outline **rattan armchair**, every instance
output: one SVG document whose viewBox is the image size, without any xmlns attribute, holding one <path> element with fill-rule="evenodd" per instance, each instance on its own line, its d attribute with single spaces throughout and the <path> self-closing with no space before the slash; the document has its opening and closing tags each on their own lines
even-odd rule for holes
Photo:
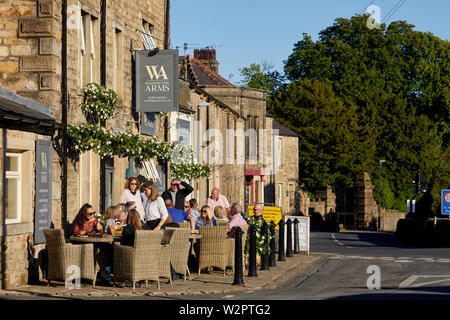
<svg viewBox="0 0 450 320">
<path fill-rule="evenodd" d="M 199 233 L 202 237 L 199 243 L 198 272 L 199 276 L 202 268 L 207 267 L 216 267 L 224 270 L 224 277 L 228 260 L 228 244 L 226 240 L 227 238 L 227 226 L 199 226 Z"/>
<path fill-rule="evenodd" d="M 227 241 L 229 250 L 227 266 L 231 266 L 234 273 L 235 256 L 235 239 L 233 238 L 228 238 Z M 248 225 L 240 225 L 239 227 L 244 233 L 242 236 L 242 252 L 243 270 L 245 270 L 245 264 L 244 253 L 246 238 L 247 237 Z"/>
<path fill-rule="evenodd" d="M 69 267 L 74 266 L 79 267 L 80 274 L 79 275 L 81 279 L 85 279 L 92 280 L 93 287 L 95 286 L 96 276 L 94 257 L 94 249 L 93 244 L 79 244 L 75 245 L 70 243 L 66 243 L 63 229 L 43 229 L 48 249 L 49 268 L 47 280 L 49 286 L 51 280 L 62 280 L 66 283 L 70 273 L 68 273 Z"/>
<path fill-rule="evenodd" d="M 216 220 L 216 225 L 219 226 L 227 226 L 228 222 L 229 221 L 223 220 Z"/>
<path fill-rule="evenodd" d="M 172 285 L 172 279 L 170 265 L 171 253 L 172 243 L 173 245 L 172 239 L 174 231 L 170 229 L 167 228 L 163 230 L 164 232 L 163 243 L 161 244 L 161 248 L 159 262 L 159 277 L 169 278 L 170 285 Z"/>
<path fill-rule="evenodd" d="M 170 243 L 170 262 L 175 271 L 176 272 L 182 274 L 184 277 L 185 282 L 186 280 L 187 273 L 191 279 L 190 270 L 189 272 L 188 263 L 190 248 L 189 235 L 190 237 L 190 229 L 184 228 L 169 228 L 168 226 L 167 230 L 173 230 L 174 234 L 172 236 Z"/>
<path fill-rule="evenodd" d="M 133 285 L 133 291 L 135 288 L 135 283 L 142 280 L 146 280 L 146 288 L 148 284 L 148 280 L 155 280 L 160 290 L 159 273 L 159 267 L 161 248 L 161 242 L 164 232 L 163 230 L 154 231 L 146 230 L 136 230 L 135 233 L 134 247 L 117 244 L 114 245 L 114 274 L 113 272 L 114 286 L 117 280 L 130 280 Z"/>
</svg>

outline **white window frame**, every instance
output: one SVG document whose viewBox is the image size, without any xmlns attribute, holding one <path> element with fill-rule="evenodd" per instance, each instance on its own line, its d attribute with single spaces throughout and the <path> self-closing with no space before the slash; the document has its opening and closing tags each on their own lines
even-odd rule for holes
<svg viewBox="0 0 450 320">
<path fill-rule="evenodd" d="M 278 205 L 281 209 L 282 205 L 282 184 L 279 183 L 278 186 Z"/>
<path fill-rule="evenodd" d="M 18 170 L 16 171 L 7 171 L 5 172 L 6 180 L 11 179 L 16 179 L 18 180 L 17 187 L 17 218 L 15 219 L 10 219 L 6 218 L 5 221 L 6 224 L 20 223 L 22 218 L 21 212 L 22 206 L 22 180 L 21 176 L 22 162 L 22 154 L 20 153 L 6 153 L 7 158 L 8 157 L 14 157 L 18 158 Z M 5 188 L 4 192 L 6 192 L 6 185 Z"/>
</svg>

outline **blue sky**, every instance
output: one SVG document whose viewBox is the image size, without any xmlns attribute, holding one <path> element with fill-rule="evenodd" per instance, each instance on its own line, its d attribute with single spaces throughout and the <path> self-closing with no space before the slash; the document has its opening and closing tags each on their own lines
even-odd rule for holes
<svg viewBox="0 0 450 320">
<path fill-rule="evenodd" d="M 380 8 L 382 21 L 388 23 L 398 20 L 404 20 L 416 26 L 416 30 L 430 32 L 443 39 L 450 41 L 450 1 L 446 0 L 372 0 L 317 0 L 313 1 L 297 0 L 281 0 L 277 1 L 261 0 L 171 0 L 171 45 L 174 50 L 178 45 L 180 56 L 184 54 L 184 43 L 188 43 L 187 54 L 193 55 L 193 49 L 215 46 L 219 63 L 219 74 L 234 83 L 239 85 L 240 75 L 240 68 L 265 61 L 273 65 L 276 70 L 283 71 L 283 62 L 291 53 L 295 43 L 301 39 L 304 32 L 308 34 L 317 41 L 319 32 L 332 24 L 337 17 L 349 18 L 355 14 L 365 13 L 368 5 L 376 5 Z M 383 21 L 394 6 L 404 2 L 387 21 Z"/>
</svg>

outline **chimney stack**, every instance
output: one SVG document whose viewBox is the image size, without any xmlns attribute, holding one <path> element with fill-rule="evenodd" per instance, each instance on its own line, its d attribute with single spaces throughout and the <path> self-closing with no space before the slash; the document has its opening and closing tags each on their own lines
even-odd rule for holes
<svg viewBox="0 0 450 320">
<path fill-rule="evenodd" d="M 194 58 L 198 59 L 199 61 L 207 66 L 217 73 L 218 73 L 218 67 L 219 63 L 216 59 L 216 50 L 214 49 L 195 49 L 194 52 Z"/>
</svg>

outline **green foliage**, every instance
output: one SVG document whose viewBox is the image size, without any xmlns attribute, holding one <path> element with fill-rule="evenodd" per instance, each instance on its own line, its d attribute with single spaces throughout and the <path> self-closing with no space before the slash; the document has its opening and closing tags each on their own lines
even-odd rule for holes
<svg viewBox="0 0 450 320">
<path fill-rule="evenodd" d="M 209 166 L 192 163 L 192 147 L 176 142 L 171 143 L 159 140 L 154 136 L 146 138 L 131 132 L 114 133 L 105 127 L 97 125 L 98 121 L 105 121 L 114 117 L 117 101 L 117 97 L 115 92 L 95 83 L 91 83 L 84 89 L 85 97 L 82 109 L 87 119 L 91 119 L 91 123 L 86 123 L 79 125 L 68 125 L 69 151 L 70 155 L 78 155 L 91 149 L 103 158 L 116 156 L 124 158 L 134 158 L 142 161 L 149 160 L 154 158 L 162 160 L 169 161 L 172 177 L 182 179 L 193 179 L 203 177 L 208 178 L 211 172 Z"/>
<path fill-rule="evenodd" d="M 260 64 L 251 64 L 250 67 L 245 67 L 240 70 L 242 78 L 243 76 L 242 84 L 254 88 L 262 89 L 268 91 L 269 95 L 273 94 L 282 84 L 284 79 L 282 75 L 277 71 L 270 71 L 274 68 L 272 65 L 264 61 Z"/>
<path fill-rule="evenodd" d="M 414 26 L 403 21 L 392 22 L 389 26 L 382 25 L 380 29 L 369 29 L 366 25 L 368 15 L 357 15 L 349 19 L 337 18 L 333 25 L 320 32 L 318 41 L 313 41 L 307 33 L 295 45 L 292 53 L 285 62 L 285 76 L 292 84 L 280 86 L 268 99 L 268 108 L 282 124 L 300 134 L 299 145 L 300 181 L 311 191 L 318 187 L 330 184 L 350 184 L 357 170 L 368 171 L 378 193 L 378 160 L 385 159 L 383 167 L 382 195 L 374 194 L 387 208 L 406 210 L 406 199 L 412 199 L 411 183 L 420 168 L 427 178 L 429 193 L 418 198 L 418 205 L 425 214 L 438 214 L 440 210 L 440 190 L 450 185 L 450 126 L 450 43 L 431 34 L 414 30 Z M 256 75 L 261 70 L 253 68 Z"/>
<path fill-rule="evenodd" d="M 87 119 L 93 123 L 97 123 L 99 121 L 105 121 L 114 117 L 117 104 L 117 95 L 115 91 L 108 89 L 104 86 L 96 83 L 89 83 L 84 89 L 84 95 L 85 93 L 84 101 L 81 106 L 81 108 Z"/>
</svg>

